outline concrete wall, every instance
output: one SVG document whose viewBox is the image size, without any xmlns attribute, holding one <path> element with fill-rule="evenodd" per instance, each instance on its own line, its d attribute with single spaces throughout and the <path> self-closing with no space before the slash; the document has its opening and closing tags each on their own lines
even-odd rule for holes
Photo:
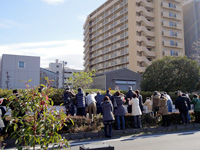
<svg viewBox="0 0 200 150">
<path fill-rule="evenodd" d="M 106 90 L 106 78 L 105 74 L 104 74 L 97 76 L 93 77 L 93 88 L 98 89 Z"/>
<path fill-rule="evenodd" d="M 130 70 L 123 68 L 125 69 L 121 69 L 111 72 L 107 73 L 106 76 L 106 89 L 110 88 L 114 90 L 115 88 L 115 81 L 136 81 L 136 89 L 139 89 L 140 91 L 140 87 L 141 75 Z M 127 85 L 127 89 L 128 87 L 130 85 Z"/>
<path fill-rule="evenodd" d="M 2 57 L 2 73 L 1 71 L 2 79 L 1 88 L 5 89 L 7 86 L 6 82 L 9 78 L 9 89 L 15 89 L 13 88 L 22 89 L 26 88 L 25 83 L 20 81 L 21 80 L 28 81 L 29 79 L 33 80 L 28 84 L 31 86 L 39 86 L 40 76 L 40 57 L 26 56 L 11 55 L 3 54 Z M 24 68 L 19 68 L 19 62 L 24 62 L 25 65 Z"/>
<path fill-rule="evenodd" d="M 121 69 L 113 71 L 98 75 L 94 77 L 93 78 L 93 88 L 99 89 L 106 90 L 110 88 L 113 90 L 117 89 L 116 88 L 116 81 L 131 82 L 136 82 L 135 89 L 135 90 L 138 89 L 140 90 L 140 87 L 141 75 L 132 71 L 128 69 L 124 68 L 125 69 Z M 129 86 L 133 86 L 128 84 L 126 85 L 125 83 L 124 88 L 125 86 L 127 90 Z"/>
</svg>

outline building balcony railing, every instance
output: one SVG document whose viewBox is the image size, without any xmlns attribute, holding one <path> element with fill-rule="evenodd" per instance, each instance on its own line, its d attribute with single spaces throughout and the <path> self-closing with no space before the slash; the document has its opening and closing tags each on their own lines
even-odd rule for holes
<svg viewBox="0 0 200 150">
<path fill-rule="evenodd" d="M 154 17 L 154 13 L 150 11 L 148 11 L 145 7 L 141 6 L 140 6 L 136 8 L 136 12 L 138 12 L 138 13 L 142 12 L 146 15 L 144 16 L 152 17 L 153 18 Z"/>
<path fill-rule="evenodd" d="M 136 3 L 141 3 L 145 5 L 147 7 L 154 8 L 153 2 L 149 2 L 146 0 L 136 0 Z"/>
<path fill-rule="evenodd" d="M 136 26 L 136 31 L 141 32 L 142 32 L 147 36 L 155 37 L 153 36 L 155 36 L 155 32 L 154 31 L 150 31 L 144 26 Z"/>
<path fill-rule="evenodd" d="M 178 14 L 173 14 L 170 12 L 162 12 L 162 16 L 168 18 L 176 19 L 177 20 L 181 20 L 181 16 Z"/>
<path fill-rule="evenodd" d="M 155 25 L 153 21 L 148 21 L 147 18 L 146 18 L 143 16 L 136 16 L 136 21 L 139 22 L 144 22 L 146 26 L 154 27 Z"/>
<path fill-rule="evenodd" d="M 137 41 L 140 42 L 144 42 L 146 46 L 150 46 L 154 47 L 155 45 L 155 41 L 149 40 L 144 36 L 137 36 Z"/>
<path fill-rule="evenodd" d="M 174 4 L 167 2 L 162 2 L 161 5 L 163 8 L 176 10 L 177 11 L 181 11 L 181 6 L 177 5 L 178 4 Z"/>
<path fill-rule="evenodd" d="M 170 47 L 183 48 L 183 44 L 175 41 L 171 42 L 173 41 L 163 41 L 162 44 L 163 42 L 163 46 Z"/>
<path fill-rule="evenodd" d="M 146 67 L 151 65 L 153 63 L 147 59 L 148 58 L 144 56 L 140 56 L 140 58 L 138 55 L 137 60 L 139 62 L 143 62 L 144 63 Z"/>
<path fill-rule="evenodd" d="M 136 50 L 139 52 L 143 52 L 146 56 L 153 57 L 157 56 L 156 55 L 154 51 L 152 51 L 148 50 L 145 46 L 136 46 Z"/>
</svg>

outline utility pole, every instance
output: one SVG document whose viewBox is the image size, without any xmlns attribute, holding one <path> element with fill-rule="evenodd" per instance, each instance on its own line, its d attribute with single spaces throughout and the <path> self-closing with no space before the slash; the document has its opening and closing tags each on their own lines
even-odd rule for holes
<svg viewBox="0 0 200 150">
<path fill-rule="evenodd" d="M 65 72 L 65 68 L 64 68 L 66 64 L 67 66 L 67 62 L 66 61 L 62 61 L 63 68 L 62 71 L 63 75 L 62 76 L 63 83 L 62 84 L 64 89 L 64 81 L 65 75 L 64 77 Z"/>
</svg>

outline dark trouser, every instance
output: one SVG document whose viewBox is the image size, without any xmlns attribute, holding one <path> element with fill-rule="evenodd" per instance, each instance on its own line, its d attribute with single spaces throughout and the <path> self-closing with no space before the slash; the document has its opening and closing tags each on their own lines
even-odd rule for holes
<svg viewBox="0 0 200 150">
<path fill-rule="evenodd" d="M 138 116 L 133 116 L 134 122 L 134 128 L 141 128 L 142 127 L 141 124 L 141 119 L 140 115 L 136 115 Z"/>
<path fill-rule="evenodd" d="M 97 106 L 97 114 L 103 114 L 102 111 L 102 110 L 101 106 Z"/>
<path fill-rule="evenodd" d="M 70 108 L 66 111 L 66 115 L 69 115 L 74 116 L 74 106 L 73 106 L 69 107 Z"/>
<path fill-rule="evenodd" d="M 185 112 L 180 112 L 181 117 L 182 121 L 183 124 L 187 124 L 188 122 L 188 111 L 183 111 Z"/>
<path fill-rule="evenodd" d="M 86 113 L 85 108 L 80 107 L 82 108 L 77 108 L 77 116 L 86 116 Z"/>
<path fill-rule="evenodd" d="M 104 127 L 105 137 L 109 137 L 110 136 L 111 138 L 112 128 L 112 124 L 104 124 Z M 109 127 L 109 132 L 107 132 L 107 128 Z"/>
<path fill-rule="evenodd" d="M 132 105 L 128 105 L 127 109 L 128 113 L 132 113 Z"/>
<path fill-rule="evenodd" d="M 195 123 L 200 123 L 200 112 L 198 111 L 194 111 L 195 115 Z"/>
<path fill-rule="evenodd" d="M 124 115 L 120 116 L 116 116 L 117 126 L 118 131 L 120 128 L 120 118 L 121 116 L 122 124 L 122 129 L 125 129 L 125 120 Z"/>
<path fill-rule="evenodd" d="M 162 125 L 165 126 L 169 126 L 168 115 L 163 115 L 162 118 Z"/>
</svg>

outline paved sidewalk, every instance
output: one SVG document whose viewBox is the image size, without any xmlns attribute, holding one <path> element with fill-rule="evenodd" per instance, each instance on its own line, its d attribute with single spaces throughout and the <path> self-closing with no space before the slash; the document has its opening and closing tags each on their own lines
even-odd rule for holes
<svg viewBox="0 0 200 150">
<path fill-rule="evenodd" d="M 185 126 L 183 125 L 173 125 L 166 127 L 159 126 L 157 127 L 153 127 L 138 129 L 133 129 L 117 130 L 113 130 L 112 135 L 114 137 L 124 136 L 129 135 L 143 134 L 160 133 L 164 133 L 172 131 L 177 131 L 192 130 L 196 130 L 200 129 L 200 124 L 192 123 Z M 69 133 L 63 134 L 61 135 L 70 141 L 68 142 L 73 141 L 79 141 L 85 139 L 89 139 L 87 140 L 93 139 L 104 138 L 104 131 L 99 131 L 101 132 L 94 132 L 76 133 Z M 4 143 L 7 143 L 7 145 L 6 149 L 12 149 L 12 150 L 16 149 L 15 146 L 15 141 L 10 139 L 5 139 Z"/>
</svg>

